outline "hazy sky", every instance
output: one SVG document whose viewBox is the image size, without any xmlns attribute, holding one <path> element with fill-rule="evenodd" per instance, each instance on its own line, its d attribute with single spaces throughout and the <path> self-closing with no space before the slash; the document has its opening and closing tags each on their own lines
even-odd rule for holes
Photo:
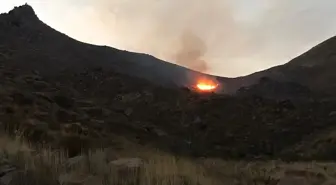
<svg viewBox="0 0 336 185">
<path fill-rule="evenodd" d="M 40 19 L 58 30 L 67 34 L 72 37 L 82 41 L 101 45 L 105 45 L 133 51 L 149 53 L 159 58 L 213 74 L 232 77 L 247 74 L 276 65 L 284 63 L 322 41 L 336 34 L 336 0 L 198 0 L 0 0 L 0 12 L 7 12 L 16 5 L 27 3 L 32 5 Z"/>
</svg>

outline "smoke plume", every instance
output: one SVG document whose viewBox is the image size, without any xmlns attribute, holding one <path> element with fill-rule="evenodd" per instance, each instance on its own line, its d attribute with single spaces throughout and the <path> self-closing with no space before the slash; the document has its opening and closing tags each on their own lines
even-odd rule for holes
<svg viewBox="0 0 336 185">
<path fill-rule="evenodd" d="M 191 32 L 185 32 L 181 37 L 181 44 L 180 48 L 177 49 L 176 59 L 175 60 L 177 64 L 183 65 L 192 69 L 197 70 L 201 72 L 206 72 L 208 68 L 207 63 L 201 58 L 205 55 L 206 51 L 206 46 L 202 39 L 195 35 Z"/>
</svg>

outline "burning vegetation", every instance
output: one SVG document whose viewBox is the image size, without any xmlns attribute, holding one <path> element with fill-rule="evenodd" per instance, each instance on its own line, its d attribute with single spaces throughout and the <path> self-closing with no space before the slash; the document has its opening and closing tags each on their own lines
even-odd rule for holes
<svg viewBox="0 0 336 185">
<path fill-rule="evenodd" d="M 211 91 L 215 90 L 218 85 L 217 84 L 215 85 L 204 83 L 199 83 L 196 85 L 199 90 L 204 91 Z"/>
<path fill-rule="evenodd" d="M 197 81 L 196 86 L 197 90 L 203 92 L 212 92 L 216 90 L 219 85 L 216 81 L 209 79 L 201 79 Z"/>
<path fill-rule="evenodd" d="M 199 78 L 194 78 L 196 79 L 193 84 L 191 88 L 196 91 L 199 92 L 214 92 L 218 90 L 219 86 L 219 84 L 216 79 L 215 79 L 208 77 L 197 77 Z"/>
<path fill-rule="evenodd" d="M 207 50 L 206 45 L 201 38 L 191 31 L 185 31 L 181 36 L 181 47 L 176 54 L 175 59 L 177 64 L 184 66 L 202 73 L 208 72 L 208 67 L 207 63 L 203 58 Z M 213 92 L 217 90 L 219 85 L 216 79 L 208 76 L 196 76 L 193 75 L 189 76 L 192 82 L 191 88 L 198 92 Z"/>
</svg>

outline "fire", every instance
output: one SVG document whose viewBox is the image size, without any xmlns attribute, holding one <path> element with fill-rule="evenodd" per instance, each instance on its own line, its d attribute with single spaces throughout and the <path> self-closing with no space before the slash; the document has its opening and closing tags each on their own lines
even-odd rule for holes
<svg viewBox="0 0 336 185">
<path fill-rule="evenodd" d="M 216 87 L 217 86 L 203 83 L 199 83 L 198 85 L 197 83 L 197 88 L 200 90 L 207 91 L 215 89 Z"/>
<path fill-rule="evenodd" d="M 214 91 L 218 86 L 218 85 L 215 81 L 209 80 L 199 80 L 196 85 L 197 89 L 201 91 Z"/>
</svg>

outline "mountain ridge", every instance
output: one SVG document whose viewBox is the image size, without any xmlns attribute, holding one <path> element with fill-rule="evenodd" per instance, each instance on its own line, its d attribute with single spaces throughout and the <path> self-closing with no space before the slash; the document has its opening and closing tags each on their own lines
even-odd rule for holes
<svg viewBox="0 0 336 185">
<path fill-rule="evenodd" d="M 22 33 L 27 34 L 35 35 L 36 38 L 32 38 L 35 46 L 39 44 L 39 39 L 44 39 L 50 42 L 53 41 L 53 50 L 57 50 L 67 55 L 74 55 L 83 59 L 80 61 L 76 61 L 76 63 L 81 63 L 84 65 L 96 65 L 91 62 L 85 62 L 87 61 L 91 61 L 95 60 L 86 56 L 95 54 L 97 66 L 106 67 L 112 67 L 115 71 L 129 75 L 131 75 L 146 79 L 156 84 L 171 87 L 179 86 L 179 87 L 192 84 L 191 80 L 194 80 L 198 76 L 206 76 L 212 78 L 218 78 L 216 77 L 188 69 L 185 67 L 158 59 L 153 56 L 146 54 L 116 49 L 108 46 L 99 46 L 82 42 L 74 39 L 62 33 L 61 33 L 50 27 L 32 15 L 36 15 L 33 9 L 30 5 L 27 4 L 17 7 L 8 13 L 1 16 L 6 16 L 5 19 L 23 23 L 26 21 L 19 17 L 34 17 L 34 23 L 22 29 L 30 33 Z M 18 47 L 8 42 L 12 42 L 12 38 L 7 37 L 10 35 L 15 35 L 16 33 L 12 31 L 0 35 L 6 35 L 7 38 L 2 38 L 5 42 L 8 41 L 7 45 L 12 45 L 13 48 Z M 67 46 L 66 48 L 71 50 L 64 49 L 62 45 L 65 39 L 71 40 L 76 42 L 71 42 L 72 46 Z M 71 67 L 75 62 L 72 65 L 64 64 L 50 67 L 47 74 L 50 74 L 50 69 L 55 70 L 59 69 L 59 66 L 64 66 Z M 33 67 L 41 70 L 42 73 L 45 69 L 38 65 Z M 82 55 L 75 51 L 86 51 Z M 39 33 L 47 33 L 50 35 L 39 35 Z M 29 45 L 26 40 L 22 42 L 27 44 L 29 50 Z M 41 48 L 45 50 L 49 48 Z M 51 35 L 51 29 L 53 33 Z"/>
<path fill-rule="evenodd" d="M 322 152 L 309 153 L 313 146 L 305 144 L 302 139 L 312 135 L 316 136 L 333 127 L 336 119 L 335 115 L 336 99 L 326 101 L 314 96 L 311 89 L 297 82 L 286 82 L 315 75 L 302 73 L 305 69 L 284 65 L 268 70 L 275 78 L 258 74 L 257 82 L 244 90 L 238 79 L 216 78 L 223 81 L 224 91 L 230 86 L 241 89 L 242 94 L 229 95 L 217 93 L 200 93 L 179 86 L 194 84 L 192 80 L 202 74 L 193 72 L 185 68 L 159 60 L 145 54 L 137 54 L 108 47 L 91 45 L 77 41 L 56 31 L 40 21 L 25 22 L 18 16 L 20 8 L 9 14 L 0 15 L 0 77 L 5 80 L 0 81 L 0 123 L 0 127 L 13 132 L 22 127 L 26 137 L 35 142 L 48 142 L 53 146 L 65 145 L 71 156 L 77 155 L 81 146 L 69 146 L 68 134 L 79 143 L 97 147 L 97 143 L 111 147 L 116 136 L 121 136 L 137 144 L 153 146 L 166 151 L 183 155 L 201 157 L 216 157 L 230 159 L 280 158 L 285 159 L 332 159 L 333 148 L 327 148 Z M 327 61 L 327 65 L 309 68 L 315 72 L 324 69 L 332 70 Z M 300 97 L 307 97 L 300 101 L 293 101 Z M 303 143 L 305 147 L 296 147 Z M 324 80 L 324 73 L 319 80 Z M 278 80 L 283 74 L 283 81 Z M 296 75 L 303 75 L 295 79 Z M 326 143 L 331 138 L 326 138 Z"/>
<path fill-rule="evenodd" d="M 52 48 L 44 52 L 47 54 L 57 50 L 69 58 L 77 58 L 72 63 L 59 61 L 46 64 L 31 64 L 32 68 L 42 71 L 49 71 L 45 74 L 49 74 L 61 66 L 65 66 L 63 70 L 67 68 L 74 68 L 73 65 L 80 64 L 89 66 L 93 65 L 112 68 L 118 72 L 148 80 L 155 84 L 174 88 L 179 87 L 189 87 L 195 85 L 197 78 L 204 77 L 213 79 L 219 82 L 221 88 L 216 91 L 217 93 L 234 94 L 241 88 L 250 86 L 258 83 L 259 79 L 263 77 L 268 77 L 281 82 L 294 82 L 308 87 L 313 91 L 329 91 L 332 95 L 336 90 L 336 77 L 332 71 L 335 67 L 331 61 L 334 61 L 336 55 L 331 48 L 336 47 L 335 37 L 331 38 L 312 48 L 301 55 L 284 64 L 250 74 L 245 76 L 230 78 L 211 75 L 192 70 L 185 67 L 158 59 L 151 55 L 121 50 L 107 46 L 101 46 L 85 43 L 74 39 L 50 27 L 38 19 L 33 9 L 30 5 L 26 4 L 15 8 L 8 13 L 2 14 L 0 20 L 10 20 L 11 24 L 17 25 L 22 24 L 15 30 L 9 30 L 5 33 L 0 34 L 0 37 L 5 43 L 1 45 L 10 45 L 14 51 L 18 47 L 22 46 L 29 50 L 29 42 L 33 42 L 35 48 L 39 44 L 42 50 Z M 9 37 L 11 35 L 16 36 L 17 34 L 28 35 L 29 40 L 22 41 L 18 44 L 13 44 L 13 39 Z M 48 42 L 53 43 L 52 47 L 44 47 L 45 42 L 38 39 L 43 39 Z M 75 42 L 67 42 L 72 46 L 64 46 L 65 40 L 77 41 Z M 2 21 L 3 26 L 1 32 L 6 31 L 5 21 Z M 1 37 L 1 35 L 6 35 L 7 38 Z M 48 33 L 46 36 L 41 33 Z M 94 65 L 91 61 L 96 61 Z M 94 55 L 96 58 L 89 57 Z M 61 63 L 61 65 L 54 65 L 56 64 Z M 30 23 L 24 24 L 28 21 Z"/>
</svg>

